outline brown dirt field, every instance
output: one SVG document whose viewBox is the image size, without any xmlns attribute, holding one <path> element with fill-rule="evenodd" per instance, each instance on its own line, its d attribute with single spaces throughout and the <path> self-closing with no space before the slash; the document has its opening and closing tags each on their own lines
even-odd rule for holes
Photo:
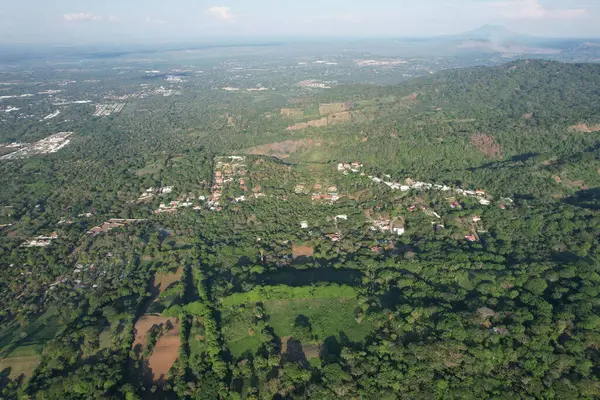
<svg viewBox="0 0 600 400">
<path fill-rule="evenodd" d="M 591 133 L 600 131 L 600 124 L 590 125 L 585 124 L 581 123 L 581 124 L 574 125 L 570 127 L 569 126 L 569 130 L 576 132 L 583 133 Z"/>
<path fill-rule="evenodd" d="M 351 113 L 347 111 L 345 112 L 335 113 L 328 116 L 327 120 L 328 124 L 334 124 L 338 123 L 349 122 L 351 119 Z"/>
<path fill-rule="evenodd" d="M 530 119 L 534 116 L 533 115 L 532 113 L 527 113 L 526 115 L 525 113 L 523 117 L 526 119 Z"/>
<path fill-rule="evenodd" d="M 134 327 L 135 334 L 135 338 L 134 342 L 132 346 L 135 349 L 137 345 L 145 346 L 145 338 L 147 333 L 154 325 L 158 325 L 166 323 L 170 319 L 175 326 L 176 318 L 170 318 L 165 317 L 148 315 L 144 315 L 138 319 Z"/>
<path fill-rule="evenodd" d="M 179 267 L 175 273 L 167 274 L 161 272 L 156 274 L 154 278 L 154 287 L 158 289 L 160 293 L 164 292 L 168 287 L 175 283 L 180 281 L 183 273 L 183 267 Z"/>
<path fill-rule="evenodd" d="M 302 130 L 311 127 L 315 127 L 317 128 L 327 126 L 328 120 L 327 116 L 319 119 L 306 122 L 298 123 L 291 125 L 287 128 L 285 129 L 291 131 Z"/>
<path fill-rule="evenodd" d="M 9 377 L 12 379 L 18 378 L 22 373 L 26 380 L 32 376 L 33 372 L 40 362 L 40 357 L 36 355 L 33 356 L 11 357 L 4 359 L 0 359 L 0 371 L 1 371 L 7 368 L 11 368 Z"/>
<path fill-rule="evenodd" d="M 471 142 L 477 149 L 488 157 L 493 158 L 501 158 L 501 148 L 499 144 L 495 140 L 493 137 L 483 134 L 475 134 L 471 136 Z"/>
<path fill-rule="evenodd" d="M 309 246 L 304 246 L 294 245 L 293 244 L 292 249 L 293 258 L 297 258 L 302 256 L 309 257 L 313 257 L 314 255 L 314 251 L 313 247 Z"/>
<path fill-rule="evenodd" d="M 407 101 L 416 101 L 418 96 L 418 92 L 417 94 L 416 92 L 402 98 L 402 100 Z"/>
<path fill-rule="evenodd" d="M 290 117 L 303 117 L 304 115 L 304 110 L 300 108 L 281 108 L 280 110 L 280 114 L 281 116 Z"/>
<path fill-rule="evenodd" d="M 327 103 L 319 104 L 319 113 L 320 115 L 324 115 L 341 112 L 350 110 L 351 108 L 351 103 L 348 103 L 340 102 L 338 103 Z"/>
<path fill-rule="evenodd" d="M 179 356 L 179 351 L 181 344 L 179 330 L 180 332 L 180 322 L 178 321 L 173 323 L 174 327 L 170 332 L 165 329 L 162 337 L 158 341 L 152 353 L 148 358 L 148 364 L 153 374 L 153 380 L 156 381 L 164 380 L 172 367 Z"/>
<path fill-rule="evenodd" d="M 273 156 L 279 158 L 287 158 L 293 153 L 314 147 L 321 146 L 322 142 L 311 139 L 307 139 L 303 140 L 289 140 L 282 142 L 272 143 L 253 147 L 246 150 L 245 153 L 249 154 Z"/>
</svg>

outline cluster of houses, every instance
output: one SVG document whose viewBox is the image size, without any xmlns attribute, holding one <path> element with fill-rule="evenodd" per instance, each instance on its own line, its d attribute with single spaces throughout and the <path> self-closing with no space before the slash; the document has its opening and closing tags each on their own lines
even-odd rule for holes
<svg viewBox="0 0 600 400">
<path fill-rule="evenodd" d="M 351 172 L 356 173 L 360 173 L 360 168 L 361 168 L 365 165 L 358 163 L 360 162 L 355 162 L 351 163 L 339 163 L 337 167 L 337 170 L 345 175 L 347 175 Z M 364 173 L 361 174 L 364 176 Z"/>
<path fill-rule="evenodd" d="M 156 214 L 167 213 L 171 213 L 176 211 L 180 208 L 184 208 L 193 207 L 195 211 L 201 210 L 201 207 L 193 202 L 197 198 L 192 193 L 186 197 L 182 197 L 178 200 L 171 201 L 167 204 L 160 204 L 158 209 L 153 212 Z M 198 196 L 198 201 L 206 201 L 206 196 Z"/>
<path fill-rule="evenodd" d="M 389 219 L 384 218 L 382 219 L 373 219 L 369 221 L 372 223 L 371 229 L 372 231 L 391 232 L 399 236 L 403 235 L 405 233 L 405 229 L 404 224 L 397 221 L 393 221 Z"/>
<path fill-rule="evenodd" d="M 315 192 L 311 193 L 311 197 L 313 201 L 317 201 L 322 200 L 334 202 L 338 201 L 340 198 L 337 187 L 333 186 L 326 188 L 325 193 L 322 192 L 322 188 L 320 184 L 315 184 L 314 187 Z"/>
<path fill-rule="evenodd" d="M 152 187 L 145 190 L 143 194 L 138 198 L 138 201 L 142 201 L 153 198 L 156 195 L 169 194 L 173 192 L 174 187 L 172 186 L 163 186 L 165 187 L 156 188 L 152 188 Z"/>
<path fill-rule="evenodd" d="M 209 209 L 219 211 L 221 208 L 219 202 L 222 196 L 222 191 L 225 186 L 237 181 L 240 188 L 244 191 L 248 191 L 246 184 L 245 177 L 247 173 L 246 165 L 241 163 L 245 161 L 245 157 L 239 156 L 229 156 L 227 157 L 215 157 L 215 164 L 212 191 L 212 195 L 209 202 Z M 245 196 L 241 196 L 234 199 L 234 202 L 239 202 L 247 200 Z"/>
<path fill-rule="evenodd" d="M 427 183 L 428 182 L 415 181 L 410 178 L 405 179 L 405 183 L 400 183 L 392 179 L 390 175 L 384 175 L 384 179 L 375 176 L 369 175 L 368 178 L 375 183 L 382 183 L 394 190 L 398 190 L 406 192 L 412 189 L 419 190 L 436 190 L 446 192 L 451 191 L 464 196 L 478 199 L 479 203 L 486 206 L 492 203 L 484 189 L 476 190 L 467 190 L 460 188 L 453 188 L 446 185 Z M 340 163 L 337 167 L 338 171 L 346 175 L 350 172 L 359 173 L 363 176 L 366 174 L 360 172 L 360 168 L 364 166 L 356 161 L 352 163 Z M 513 200 L 509 198 L 502 198 L 498 205 L 502 209 L 506 208 L 506 203 L 512 204 Z M 454 208 L 458 208 L 459 204 L 453 200 Z"/>
<path fill-rule="evenodd" d="M 102 277 L 106 275 L 106 271 L 100 268 L 97 268 L 95 264 L 86 264 L 86 265 L 78 263 L 74 267 L 72 273 L 67 276 L 58 277 L 56 281 L 49 285 L 49 288 L 47 292 L 55 288 L 60 285 L 63 285 L 72 282 L 76 289 L 87 289 L 91 284 L 91 288 L 95 289 L 99 287 L 99 283 L 91 283 L 93 282 L 98 282 L 98 278 Z"/>
<path fill-rule="evenodd" d="M 94 236 L 98 235 L 102 233 L 105 233 L 115 228 L 121 227 L 126 225 L 130 223 L 140 222 L 141 221 L 146 221 L 143 219 L 118 219 L 112 218 L 102 224 L 104 225 L 94 227 L 87 232 L 87 234 Z"/>
<path fill-rule="evenodd" d="M 51 244 L 53 240 L 57 239 L 59 235 L 55 232 L 53 232 L 48 236 L 41 235 L 33 238 L 32 239 L 25 242 L 20 246 L 24 247 L 45 247 Z"/>
</svg>

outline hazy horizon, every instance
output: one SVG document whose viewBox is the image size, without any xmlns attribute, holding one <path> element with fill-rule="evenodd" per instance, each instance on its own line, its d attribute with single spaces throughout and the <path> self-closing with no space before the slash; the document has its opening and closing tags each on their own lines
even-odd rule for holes
<svg viewBox="0 0 600 400">
<path fill-rule="evenodd" d="M 600 28 L 596 23 L 600 18 L 600 4 L 591 0 L 424 0 L 418 4 L 403 0 L 378 0 L 350 3 L 339 0 L 331 0 L 284 4 L 263 0 L 256 0 L 251 3 L 240 0 L 174 0 L 169 2 L 130 0 L 126 2 L 114 0 L 99 2 L 58 0 L 51 3 L 38 0 L 28 0 L 5 4 L 0 12 L 0 43 L 7 44 L 15 43 L 93 44 L 202 41 L 217 40 L 253 40 L 303 38 L 423 37 L 455 34 L 475 29 L 485 24 L 500 25 L 519 33 L 544 37 L 600 38 Z"/>
</svg>

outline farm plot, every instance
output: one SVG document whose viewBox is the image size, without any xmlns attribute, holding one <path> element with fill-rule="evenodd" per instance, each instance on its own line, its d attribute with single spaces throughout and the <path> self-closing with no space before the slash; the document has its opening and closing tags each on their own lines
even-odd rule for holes
<svg viewBox="0 0 600 400">
<path fill-rule="evenodd" d="M 269 323 L 279 337 L 294 336 L 294 326 L 299 316 L 304 316 L 310 323 L 315 340 L 320 342 L 330 337 L 334 337 L 339 341 L 345 337 L 354 342 L 362 342 L 372 329 L 372 323 L 367 317 L 359 323 L 355 318 L 355 312 L 359 302 L 355 299 L 321 299 L 307 298 L 305 299 L 275 300 L 264 301 L 264 307 L 269 317 Z"/>
<path fill-rule="evenodd" d="M 180 329 L 180 321 L 174 321 L 172 329 L 167 329 L 163 327 L 163 333 L 157 342 L 151 354 L 148 358 L 148 364 L 153 376 L 153 381 L 161 381 L 165 379 L 169 371 L 172 367 L 179 356 L 179 350 L 181 346 Z"/>
<path fill-rule="evenodd" d="M 340 102 L 336 103 L 327 103 L 319 104 L 319 115 L 325 115 L 342 112 L 349 111 L 352 107 L 352 103 L 344 102 Z"/>
<path fill-rule="evenodd" d="M 297 245 L 293 245 L 295 246 L 292 246 L 292 254 L 294 259 L 301 257 L 313 257 L 314 255 L 314 248 L 310 246 Z"/>
</svg>

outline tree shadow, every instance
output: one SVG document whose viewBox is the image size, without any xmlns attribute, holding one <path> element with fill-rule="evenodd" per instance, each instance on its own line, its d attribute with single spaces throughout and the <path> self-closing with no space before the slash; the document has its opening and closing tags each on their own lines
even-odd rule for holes
<svg viewBox="0 0 600 400">
<path fill-rule="evenodd" d="M 337 362 L 340 358 L 342 347 L 341 343 L 338 340 L 336 336 L 330 336 L 325 339 L 322 348 L 321 346 L 320 357 L 324 362 L 332 363 Z"/>
<path fill-rule="evenodd" d="M 593 188 L 591 189 L 581 190 L 575 193 L 574 195 L 564 199 L 563 201 L 568 204 L 575 206 L 592 210 L 600 210 L 600 188 Z"/>
<path fill-rule="evenodd" d="M 308 361 L 306 358 L 301 342 L 293 338 L 289 338 L 287 342 L 286 352 L 282 356 L 282 362 L 294 362 L 298 363 L 304 367 L 308 368 Z"/>
</svg>

